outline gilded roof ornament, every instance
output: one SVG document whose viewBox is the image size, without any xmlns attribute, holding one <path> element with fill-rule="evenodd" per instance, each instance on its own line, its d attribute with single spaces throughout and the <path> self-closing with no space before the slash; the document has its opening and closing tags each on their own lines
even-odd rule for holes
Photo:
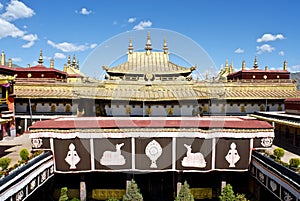
<svg viewBox="0 0 300 201">
<path fill-rule="evenodd" d="M 243 60 L 242 65 L 242 70 L 246 70 L 246 64 L 245 60 Z"/>
<path fill-rule="evenodd" d="M 165 54 L 169 53 L 168 52 L 168 48 L 166 40 L 166 38 L 164 38 L 164 44 L 163 49 Z"/>
<path fill-rule="evenodd" d="M 54 68 L 54 59 L 52 57 L 50 60 L 50 68 Z"/>
<path fill-rule="evenodd" d="M 229 69 L 228 60 L 226 58 L 225 69 L 226 73 Z"/>
<path fill-rule="evenodd" d="M 146 49 L 147 53 L 150 53 L 152 49 L 151 39 L 150 34 L 150 32 L 148 32 L 146 46 L 145 47 L 145 51 Z"/>
<path fill-rule="evenodd" d="M 5 65 L 5 55 L 4 51 L 2 51 L 1 56 L 1 61 L 0 65 Z"/>
<path fill-rule="evenodd" d="M 73 56 L 72 63 L 72 67 L 76 68 L 77 65 L 75 53 Z"/>
<path fill-rule="evenodd" d="M 71 64 L 71 59 L 69 54 L 68 59 L 67 63 L 69 67 Z"/>
<path fill-rule="evenodd" d="M 129 54 L 132 54 L 134 49 L 133 46 L 132 42 L 132 38 L 129 39 L 129 44 L 128 48 Z"/>
<path fill-rule="evenodd" d="M 284 60 L 283 70 L 287 70 L 287 62 L 288 61 Z"/>
<path fill-rule="evenodd" d="M 258 69 L 258 66 L 257 57 L 255 57 L 254 62 L 254 66 L 253 67 L 254 69 Z"/>
<path fill-rule="evenodd" d="M 43 59 L 42 50 L 40 50 L 40 54 L 38 62 L 40 66 L 41 65 L 43 64 Z"/>
<path fill-rule="evenodd" d="M 11 67 L 12 67 L 12 59 L 10 57 L 8 61 L 8 66 Z"/>
</svg>

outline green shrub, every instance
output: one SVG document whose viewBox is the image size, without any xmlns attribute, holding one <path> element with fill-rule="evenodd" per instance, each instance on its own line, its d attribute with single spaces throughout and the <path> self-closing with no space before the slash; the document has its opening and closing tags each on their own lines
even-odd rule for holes
<svg viewBox="0 0 300 201">
<path fill-rule="evenodd" d="M 6 170 L 8 167 L 11 161 L 11 159 L 7 157 L 3 157 L 5 158 L 0 158 L 0 167 L 3 169 L 1 170 Z"/>
<path fill-rule="evenodd" d="M 276 156 L 276 158 L 280 160 L 284 155 L 284 149 L 282 148 L 275 148 L 273 152 L 274 156 Z"/>
<path fill-rule="evenodd" d="M 120 201 L 118 199 L 114 198 L 110 198 L 105 201 Z"/>
<path fill-rule="evenodd" d="M 143 197 L 139 190 L 138 186 L 134 180 L 130 180 L 132 181 L 129 183 L 127 192 L 123 197 L 123 201 L 143 201 Z"/>
<path fill-rule="evenodd" d="M 194 201 L 194 198 L 190 191 L 189 185 L 186 180 L 183 185 L 181 187 L 178 195 L 175 199 L 175 201 Z"/>
<path fill-rule="evenodd" d="M 73 198 L 69 201 L 79 201 L 81 200 L 77 198 Z"/>
<path fill-rule="evenodd" d="M 69 197 L 68 199 L 68 188 L 66 187 L 62 187 L 61 190 L 60 194 L 59 201 L 68 201 Z"/>
<path fill-rule="evenodd" d="M 289 167 L 293 169 L 297 169 L 299 167 L 300 163 L 300 159 L 298 158 L 291 158 L 289 161 Z"/>
<path fill-rule="evenodd" d="M 226 185 L 223 189 L 220 196 L 219 195 L 219 200 L 222 201 L 235 201 L 236 198 L 232 187 L 230 184 L 226 184 Z"/>
<path fill-rule="evenodd" d="M 29 151 L 25 148 L 21 150 L 19 154 L 22 160 L 23 161 L 27 161 L 29 158 Z"/>
</svg>

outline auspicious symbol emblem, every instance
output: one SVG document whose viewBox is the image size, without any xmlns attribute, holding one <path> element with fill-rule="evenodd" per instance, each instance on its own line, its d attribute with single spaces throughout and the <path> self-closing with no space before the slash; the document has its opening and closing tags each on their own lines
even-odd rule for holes
<svg viewBox="0 0 300 201">
<path fill-rule="evenodd" d="M 271 189 L 273 192 L 277 190 L 277 184 L 272 180 L 271 179 L 270 184 Z"/>
<path fill-rule="evenodd" d="M 229 167 L 235 167 L 235 164 L 239 161 L 240 157 L 237 150 L 236 149 L 236 145 L 235 143 L 231 143 L 230 147 L 230 151 L 229 149 L 227 156 L 226 154 L 225 158 L 229 164 Z"/>
<path fill-rule="evenodd" d="M 43 171 L 42 175 L 41 173 L 41 182 L 44 182 L 46 180 L 47 176 L 47 172 L 46 171 Z"/>
<path fill-rule="evenodd" d="M 284 192 L 284 201 L 292 201 L 293 199 L 289 193 L 285 191 Z"/>
<path fill-rule="evenodd" d="M 192 153 L 192 150 L 191 145 L 188 145 L 184 144 L 184 145 L 187 149 L 187 156 L 183 158 L 182 162 L 182 166 L 187 167 L 197 167 L 201 168 L 206 167 L 206 162 L 202 153 L 198 152 L 196 153 Z"/>
<path fill-rule="evenodd" d="M 40 148 L 41 147 L 43 143 L 42 144 L 42 139 L 36 138 L 37 139 L 32 139 L 33 148 Z"/>
<path fill-rule="evenodd" d="M 266 138 L 262 138 L 261 141 L 261 145 L 264 147 L 270 147 L 271 146 L 273 142 L 273 138 L 268 137 Z"/>
<path fill-rule="evenodd" d="M 265 178 L 264 174 L 260 172 L 259 173 L 259 180 L 262 182 L 264 182 Z"/>
<path fill-rule="evenodd" d="M 100 160 L 100 164 L 103 165 L 123 165 L 127 162 L 126 161 L 123 155 L 121 155 L 121 150 L 120 150 L 124 143 L 120 143 L 122 144 L 116 144 L 116 151 L 105 151 L 103 154 L 102 158 Z"/>
<path fill-rule="evenodd" d="M 79 163 L 80 159 L 80 158 L 77 153 L 75 149 L 75 146 L 72 142 L 69 146 L 69 150 L 65 159 L 66 162 L 70 165 L 70 169 L 76 169 L 76 165 Z"/>
<path fill-rule="evenodd" d="M 161 156 L 162 152 L 162 148 L 158 142 L 154 140 L 152 140 L 146 147 L 145 152 L 148 157 L 151 161 L 150 169 L 151 168 L 157 168 L 157 164 L 156 163 L 157 159 Z"/>
<path fill-rule="evenodd" d="M 21 191 L 17 193 L 16 197 L 16 201 L 21 201 L 23 199 L 24 193 L 22 189 Z"/>
<path fill-rule="evenodd" d="M 31 181 L 30 186 L 30 190 L 33 190 L 36 186 L 36 180 L 34 179 L 35 180 Z"/>
</svg>

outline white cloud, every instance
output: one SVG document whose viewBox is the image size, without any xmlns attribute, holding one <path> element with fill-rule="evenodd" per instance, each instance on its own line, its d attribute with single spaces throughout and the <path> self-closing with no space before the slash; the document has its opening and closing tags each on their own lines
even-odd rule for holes
<svg viewBox="0 0 300 201">
<path fill-rule="evenodd" d="M 257 51 L 257 54 L 261 54 L 265 52 L 272 52 L 276 49 L 275 48 L 268 44 L 263 44 L 265 45 L 259 46 L 256 47 Z"/>
<path fill-rule="evenodd" d="M 22 37 L 24 34 L 24 32 L 16 27 L 15 25 L 11 23 L 0 18 L 0 39 L 3 38 L 8 37 L 8 36 L 16 38 L 17 37 Z"/>
<path fill-rule="evenodd" d="M 149 21 L 142 21 L 137 25 L 136 25 L 132 28 L 135 30 L 143 30 L 145 28 L 151 27 L 152 26 L 152 22 L 148 20 Z"/>
<path fill-rule="evenodd" d="M 62 53 L 55 53 L 54 55 L 54 59 L 64 59 L 67 57 Z"/>
<path fill-rule="evenodd" d="M 260 38 L 257 39 L 257 41 L 258 43 L 263 42 L 274 41 L 278 39 L 280 40 L 285 39 L 287 39 L 281 34 L 273 35 L 268 33 L 266 34 L 265 34 Z"/>
<path fill-rule="evenodd" d="M 240 48 L 239 48 L 235 50 L 235 53 L 240 54 L 240 53 L 244 53 L 244 50 Z"/>
<path fill-rule="evenodd" d="M 290 67 L 291 71 L 300 71 L 300 64 L 296 65 Z"/>
<path fill-rule="evenodd" d="M 11 2 L 7 5 L 6 10 L 1 16 L 4 19 L 8 21 L 16 20 L 16 19 L 32 17 L 35 13 L 31 8 L 27 7 L 24 3 L 17 0 L 11 0 Z"/>
<path fill-rule="evenodd" d="M 0 2 L 0 10 L 2 10 L 3 6 Z"/>
<path fill-rule="evenodd" d="M 93 49 L 98 45 L 94 43 L 95 44 L 92 44 L 91 43 L 90 48 Z"/>
<path fill-rule="evenodd" d="M 55 48 L 60 50 L 64 52 L 69 52 L 84 51 L 88 49 L 92 49 L 90 48 L 94 45 L 93 44 L 91 45 L 86 44 L 82 45 L 77 45 L 70 43 L 67 42 L 57 43 L 52 42 L 54 41 L 48 40 L 47 43 L 48 44 Z"/>
<path fill-rule="evenodd" d="M 84 15 L 88 15 L 92 13 L 92 11 L 90 10 L 86 10 L 88 9 L 83 7 L 79 12 L 80 14 Z"/>
<path fill-rule="evenodd" d="M 281 56 L 284 56 L 285 55 L 284 51 L 280 51 L 278 54 Z"/>
<path fill-rule="evenodd" d="M 128 19 L 128 23 L 132 23 L 136 21 L 136 18 L 132 18 L 134 17 Z"/>
<path fill-rule="evenodd" d="M 35 42 L 38 38 L 39 37 L 35 34 L 27 34 L 29 35 L 24 35 L 22 38 L 23 40 L 30 41 L 26 44 L 21 46 L 24 48 L 29 48 L 34 45 Z"/>
<path fill-rule="evenodd" d="M 21 62 L 23 60 L 21 58 L 17 57 L 15 58 L 11 58 L 13 62 Z"/>
</svg>

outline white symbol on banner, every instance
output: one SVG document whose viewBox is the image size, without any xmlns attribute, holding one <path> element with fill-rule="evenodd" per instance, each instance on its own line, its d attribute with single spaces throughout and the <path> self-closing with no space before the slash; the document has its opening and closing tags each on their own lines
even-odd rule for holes
<svg viewBox="0 0 300 201">
<path fill-rule="evenodd" d="M 293 199 L 289 193 L 285 191 L 284 192 L 284 201 L 292 201 Z"/>
<path fill-rule="evenodd" d="M 100 164 L 103 165 L 123 165 L 127 162 L 126 161 L 123 155 L 121 155 L 121 147 L 125 144 L 123 143 L 119 144 L 116 144 L 116 150 L 115 152 L 111 151 L 106 151 L 104 152 L 102 157 L 100 161 Z"/>
<path fill-rule="evenodd" d="M 36 180 L 34 179 L 30 184 L 30 190 L 33 190 L 36 186 Z"/>
<path fill-rule="evenodd" d="M 76 165 L 79 163 L 80 159 L 80 158 L 77 153 L 75 149 L 75 146 L 72 142 L 69 146 L 69 150 L 65 159 L 66 162 L 70 165 L 70 169 L 76 169 Z"/>
<path fill-rule="evenodd" d="M 42 139 L 36 138 L 37 139 L 32 139 L 33 148 L 37 148 L 41 147 L 43 143 L 42 144 Z"/>
<path fill-rule="evenodd" d="M 182 166 L 187 167 L 199 167 L 201 168 L 206 167 L 206 162 L 203 155 L 199 152 L 195 153 L 192 153 L 192 150 L 191 145 L 188 145 L 184 144 L 184 145 L 187 149 L 187 156 L 183 158 L 182 162 Z"/>
<path fill-rule="evenodd" d="M 235 164 L 239 161 L 240 157 L 236 149 L 236 145 L 235 143 L 231 143 L 230 147 L 230 151 L 229 149 L 228 153 L 225 158 L 229 164 L 229 167 L 235 167 Z"/>
<path fill-rule="evenodd" d="M 258 177 L 259 175 L 259 180 L 262 182 L 264 182 L 265 178 L 264 174 L 261 172 L 259 172 Z"/>
<path fill-rule="evenodd" d="M 272 179 L 270 182 L 270 186 L 273 192 L 277 190 L 277 185 Z"/>
<path fill-rule="evenodd" d="M 16 197 L 16 201 L 21 201 L 23 199 L 24 193 L 22 189 L 21 191 L 17 193 Z"/>
<path fill-rule="evenodd" d="M 158 142 L 154 140 L 152 140 L 146 147 L 145 152 L 148 157 L 151 161 L 150 169 L 151 168 L 157 168 L 157 164 L 156 163 L 157 159 L 161 156 L 162 152 L 162 148 Z"/>
<path fill-rule="evenodd" d="M 273 138 L 267 137 L 269 138 L 262 138 L 261 141 L 261 145 L 264 147 L 270 147 L 271 146 L 273 142 Z"/>
</svg>

